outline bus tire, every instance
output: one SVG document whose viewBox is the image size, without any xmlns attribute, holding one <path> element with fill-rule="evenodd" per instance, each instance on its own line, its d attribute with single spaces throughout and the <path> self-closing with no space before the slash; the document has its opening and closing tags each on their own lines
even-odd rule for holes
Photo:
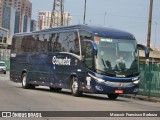
<svg viewBox="0 0 160 120">
<path fill-rule="evenodd" d="M 118 99 L 116 98 L 120 95 L 118 94 L 107 94 L 109 99 L 112 100 Z"/>
<path fill-rule="evenodd" d="M 22 88 L 27 89 L 34 88 L 33 85 L 29 84 L 28 83 L 26 73 L 23 73 L 22 76 Z"/>
<path fill-rule="evenodd" d="M 71 83 L 70 88 L 71 86 L 71 91 L 72 95 L 78 97 L 82 95 L 82 91 L 78 90 L 80 89 L 80 84 L 77 77 L 72 77 L 71 79 Z"/>
</svg>

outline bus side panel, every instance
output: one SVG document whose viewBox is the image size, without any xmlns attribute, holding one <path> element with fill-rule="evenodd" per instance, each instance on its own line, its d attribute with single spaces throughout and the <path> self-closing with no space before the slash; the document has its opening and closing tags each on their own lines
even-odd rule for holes
<svg viewBox="0 0 160 120">
<path fill-rule="evenodd" d="M 54 75 L 55 86 L 57 87 L 66 88 L 68 88 L 66 89 L 70 88 L 70 80 L 71 74 L 76 72 L 77 71 L 78 63 L 79 60 L 71 55 L 63 53 L 59 53 L 55 54 L 50 54 L 48 57 L 48 63 L 52 63 L 49 66 L 52 71 L 53 75 L 52 73 L 53 76 L 49 76 L 49 79 L 53 78 Z M 76 66 L 75 64 L 76 61 Z"/>
<path fill-rule="evenodd" d="M 11 57 L 11 68 L 10 72 L 11 80 L 17 82 L 21 82 L 21 78 L 23 73 L 25 72 L 27 73 L 27 77 L 29 77 L 26 79 L 31 78 L 29 75 L 29 74 L 33 68 L 29 61 L 29 56 L 28 58 L 29 54 L 27 53 L 22 53 L 20 54 L 16 54 L 16 55 L 15 57 Z"/>
<path fill-rule="evenodd" d="M 16 82 L 21 82 L 21 78 L 20 77 L 21 75 L 19 71 L 18 72 L 18 67 L 16 66 L 18 66 L 17 62 L 16 57 L 11 57 L 10 60 L 10 80 Z"/>
</svg>

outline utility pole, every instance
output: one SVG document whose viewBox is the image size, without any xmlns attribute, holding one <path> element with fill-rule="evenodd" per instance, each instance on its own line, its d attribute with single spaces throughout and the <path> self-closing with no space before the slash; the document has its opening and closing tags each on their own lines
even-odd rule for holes
<svg viewBox="0 0 160 120">
<path fill-rule="evenodd" d="M 63 21 L 65 20 L 63 20 L 64 6 L 64 0 L 54 0 L 53 5 L 52 11 L 51 15 L 50 28 L 55 27 L 63 26 Z"/>
<path fill-rule="evenodd" d="M 84 15 L 83 24 L 85 24 L 86 12 L 86 0 L 85 0 L 84 9 Z"/>
<path fill-rule="evenodd" d="M 151 34 L 152 20 L 152 14 L 153 4 L 153 0 L 150 0 L 150 3 L 149 14 L 148 27 L 147 41 L 147 47 L 150 48 L 150 42 Z"/>
</svg>

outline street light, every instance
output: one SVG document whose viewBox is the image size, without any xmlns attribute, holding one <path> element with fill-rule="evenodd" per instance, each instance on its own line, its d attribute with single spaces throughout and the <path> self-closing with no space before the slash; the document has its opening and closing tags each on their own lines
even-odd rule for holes
<svg viewBox="0 0 160 120">
<path fill-rule="evenodd" d="M 84 9 L 84 15 L 83 24 L 85 24 L 86 11 L 86 0 L 85 0 Z"/>
<path fill-rule="evenodd" d="M 154 44 L 154 48 L 155 50 L 155 46 L 157 37 L 157 22 L 155 22 L 155 37 Z"/>
</svg>

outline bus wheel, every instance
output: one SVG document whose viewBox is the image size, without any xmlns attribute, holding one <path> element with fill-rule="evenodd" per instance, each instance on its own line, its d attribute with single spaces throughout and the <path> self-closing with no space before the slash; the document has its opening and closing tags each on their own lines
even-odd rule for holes
<svg viewBox="0 0 160 120">
<path fill-rule="evenodd" d="M 82 91 L 79 91 L 79 86 L 80 88 L 79 82 L 77 78 L 78 77 L 72 77 L 71 82 L 71 89 L 72 95 L 77 97 L 82 95 Z"/>
<path fill-rule="evenodd" d="M 120 95 L 118 94 L 107 94 L 109 99 L 114 100 Z"/>
<path fill-rule="evenodd" d="M 53 91 L 61 91 L 63 89 L 61 88 L 50 87 L 50 90 Z"/>
<path fill-rule="evenodd" d="M 22 88 L 27 89 L 32 88 L 32 85 L 28 84 L 27 81 L 26 73 L 23 73 L 22 78 Z"/>
</svg>

